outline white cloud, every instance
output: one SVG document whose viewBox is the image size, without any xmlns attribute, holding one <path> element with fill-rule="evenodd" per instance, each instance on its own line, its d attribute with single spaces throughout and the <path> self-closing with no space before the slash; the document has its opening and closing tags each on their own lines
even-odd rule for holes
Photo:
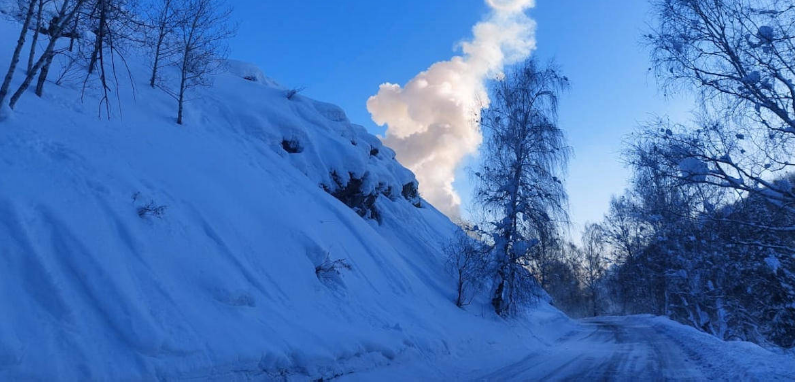
<svg viewBox="0 0 795 382">
<path fill-rule="evenodd" d="M 534 0 L 485 0 L 491 11 L 484 19 L 473 27 L 473 38 L 460 44 L 462 55 L 432 65 L 402 87 L 396 84 L 386 83 L 380 86 L 379 92 L 368 100 L 367 108 L 376 124 L 388 126 L 383 142 L 396 151 L 398 160 L 417 175 L 422 196 L 441 211 L 452 218 L 459 218 L 461 199 L 453 188 L 456 170 L 466 157 L 476 152 L 483 138 L 476 123 L 481 106 L 489 106 L 485 81 L 501 74 L 506 65 L 525 59 L 535 48 L 535 23 L 524 12 L 534 5 Z"/>
</svg>

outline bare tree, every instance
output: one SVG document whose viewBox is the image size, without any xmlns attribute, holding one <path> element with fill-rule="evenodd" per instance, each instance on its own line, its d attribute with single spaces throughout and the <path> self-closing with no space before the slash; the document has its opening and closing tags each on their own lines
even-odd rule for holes
<svg viewBox="0 0 795 382">
<path fill-rule="evenodd" d="M 795 189 L 784 183 L 777 183 L 770 180 L 795 169 L 792 154 L 795 150 L 795 30 L 795 9 L 791 1 L 703 0 L 653 0 L 657 19 L 654 30 L 645 37 L 651 48 L 654 67 L 667 90 L 691 89 L 698 95 L 701 112 L 699 126 L 677 125 L 664 120 L 657 121 L 645 130 L 645 137 L 659 141 L 668 140 L 675 150 L 669 152 L 668 161 L 679 166 L 679 171 L 671 174 L 689 182 L 736 190 L 740 195 L 756 194 L 795 212 Z"/>
<path fill-rule="evenodd" d="M 10 85 L 20 59 L 20 55 L 24 46 L 29 27 L 35 11 L 35 7 L 37 0 L 29 0 L 20 33 L 9 66 L 9 68 L 0 87 L 0 105 L 2 105 L 8 93 Z"/>
<path fill-rule="evenodd" d="M 52 55 L 50 53 L 39 71 L 39 75 L 35 90 L 35 94 L 40 97 L 43 95 L 43 91 L 46 79 L 47 79 L 53 61 L 55 57 L 61 51 L 54 51 Z M 59 30 L 58 17 L 53 17 L 45 31 L 51 40 L 56 41 L 68 32 L 64 29 L 65 25 L 59 27 L 63 28 Z M 79 13 L 79 11 L 75 15 L 75 19 Z M 76 32 L 72 31 L 70 34 Z M 30 48 L 34 50 L 34 47 Z"/>
<path fill-rule="evenodd" d="M 546 280 L 543 288 L 550 296 L 555 307 L 559 309 L 571 317 L 591 316 L 587 291 L 583 287 L 583 275 L 585 271 L 583 259 L 583 251 L 572 242 L 564 242 L 559 249 L 551 254 L 545 266 Z"/>
<path fill-rule="evenodd" d="M 478 182 L 476 198 L 487 211 L 493 233 L 494 253 L 497 261 L 495 287 L 492 302 L 496 312 L 501 315 L 509 314 L 537 288 L 535 278 L 527 271 L 531 258 L 531 249 L 541 241 L 554 237 L 556 229 L 567 221 L 566 195 L 561 178 L 567 164 L 569 149 L 566 145 L 563 133 L 557 124 L 558 94 L 568 87 L 568 80 L 553 67 L 540 68 L 535 61 L 529 60 L 494 85 L 491 106 L 483 111 L 481 123 L 486 139 L 484 148 L 482 169 L 475 174 Z"/>
<path fill-rule="evenodd" d="M 226 55 L 227 51 L 226 40 L 235 33 L 228 23 L 231 11 L 221 0 L 187 0 L 181 7 L 184 12 L 182 19 L 177 28 L 177 33 L 180 55 L 178 66 L 180 71 L 179 88 L 175 95 L 178 105 L 177 124 L 183 124 L 184 106 L 187 92 L 193 87 L 210 85 L 211 75 L 219 69 L 220 62 Z"/>
<path fill-rule="evenodd" d="M 135 7 L 137 0 L 92 0 L 84 17 L 84 21 L 94 33 L 93 47 L 88 58 L 88 69 L 83 82 L 83 93 L 88 87 L 89 81 L 93 79 L 98 81 L 101 92 L 99 104 L 99 112 L 101 116 L 103 107 L 107 117 L 111 116 L 110 96 L 115 91 L 120 110 L 121 106 L 119 90 L 118 67 L 121 63 L 125 67 L 132 86 L 134 85 L 125 57 L 125 48 L 131 42 L 137 41 L 137 35 L 142 24 L 137 15 L 132 12 Z M 46 77 L 42 76 L 39 81 L 42 86 Z M 46 74 L 44 69 L 41 74 Z"/>
<path fill-rule="evenodd" d="M 59 36 L 63 33 L 67 25 L 70 25 L 78 11 L 83 5 L 86 0 L 63 0 L 60 4 L 56 15 L 51 22 L 50 27 L 50 39 L 43 52 L 26 76 L 22 83 L 10 99 L 9 106 L 13 109 L 20 98 L 28 88 L 36 74 L 41 70 L 43 66 L 49 62 L 51 63 L 55 52 L 55 46 Z M 19 51 L 15 53 L 17 63 Z M 5 96 L 1 91 L 0 96 Z M 14 66 L 17 64 L 12 62 Z"/>
<path fill-rule="evenodd" d="M 446 265 L 449 271 L 453 273 L 456 278 L 456 287 L 457 293 L 456 304 L 459 308 L 469 304 L 474 292 L 482 283 L 486 265 L 486 258 L 487 252 L 482 244 L 475 239 L 467 235 L 464 231 L 459 231 L 455 236 L 444 248 L 444 252 L 446 256 Z"/>
<path fill-rule="evenodd" d="M 599 288 L 600 282 L 604 274 L 606 263 L 604 255 L 605 250 L 603 239 L 604 235 L 600 226 L 596 224 L 587 224 L 582 236 L 583 272 L 583 282 L 590 294 L 591 307 L 593 316 L 599 315 L 598 307 L 599 305 Z"/>
<path fill-rule="evenodd" d="M 611 261 L 615 263 L 621 263 L 630 260 L 639 255 L 643 247 L 650 239 L 649 235 L 652 233 L 648 228 L 642 219 L 638 219 L 639 213 L 636 203 L 632 200 L 631 195 L 624 195 L 611 198 L 608 213 L 605 215 L 604 222 L 601 226 L 602 239 L 611 246 L 613 251 Z"/>
<path fill-rule="evenodd" d="M 42 32 L 43 24 L 43 13 L 44 7 L 47 1 L 43 0 L 38 0 L 36 6 L 36 23 L 31 43 L 27 65 L 27 72 L 30 72 L 33 68 L 38 39 L 39 34 Z"/>
<path fill-rule="evenodd" d="M 150 86 L 155 89 L 158 78 L 158 71 L 164 66 L 168 64 L 168 59 L 175 53 L 174 44 L 169 41 L 175 30 L 179 25 L 181 13 L 177 6 L 177 0 L 157 0 L 147 14 L 150 23 L 150 27 L 154 32 L 154 39 L 150 42 L 153 46 L 153 61 L 150 79 Z"/>
</svg>

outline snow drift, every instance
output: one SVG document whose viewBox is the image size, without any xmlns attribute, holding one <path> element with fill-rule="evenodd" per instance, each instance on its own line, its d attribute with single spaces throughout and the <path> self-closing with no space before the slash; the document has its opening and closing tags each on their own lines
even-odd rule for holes
<svg viewBox="0 0 795 382">
<path fill-rule="evenodd" d="M 199 90 L 187 105 L 185 127 L 174 124 L 175 102 L 161 91 L 145 87 L 145 61 L 130 61 L 136 90 L 121 81 L 120 108 L 111 119 L 97 118 L 97 100 L 89 92 L 81 103 L 79 83 L 49 84 L 43 99 L 27 94 L 0 125 L 0 349 L 0 379 L 98 380 L 328 378 L 368 370 L 388 364 L 425 363 L 489 354 L 494 358 L 507 349 L 525 349 L 542 344 L 534 328 L 551 323 L 543 335 L 553 338 L 568 320 L 555 310 L 541 303 L 533 319 L 508 323 L 491 315 L 485 300 L 462 311 L 453 305 L 454 282 L 445 272 L 440 248 L 457 228 L 446 217 L 417 197 L 415 177 L 395 160 L 395 153 L 359 126 L 352 124 L 338 107 L 299 96 L 287 100 L 285 90 L 251 65 L 231 61 L 210 88 Z M 18 23 L 1 20 L 0 36 L 15 35 Z M 10 52 L 13 39 L 0 39 L 0 52 Z M 0 66 L 7 67 L 7 54 L 0 54 Z"/>
</svg>

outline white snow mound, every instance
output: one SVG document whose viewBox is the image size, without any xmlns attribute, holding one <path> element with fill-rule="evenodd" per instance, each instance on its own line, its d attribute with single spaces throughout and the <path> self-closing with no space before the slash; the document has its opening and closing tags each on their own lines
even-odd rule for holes
<svg viewBox="0 0 795 382">
<path fill-rule="evenodd" d="M 288 100 L 283 89 L 252 65 L 231 61 L 210 87 L 193 93 L 187 106 L 185 126 L 174 124 L 176 104 L 165 92 L 147 87 L 146 61 L 129 58 L 136 91 L 122 75 L 119 104 L 110 118 L 98 117 L 98 99 L 90 89 L 81 102 L 81 83 L 48 84 L 43 99 L 27 93 L 11 116 L 0 123 L 0 338 L 0 380 L 96 380 L 328 378 L 368 370 L 389 364 L 432 363 L 480 354 L 496 357 L 502 349 L 531 348 L 540 345 L 539 332 L 552 339 L 568 321 L 559 312 L 542 304 L 533 318 L 506 322 L 492 316 L 485 300 L 463 310 L 453 306 L 454 282 L 444 269 L 441 247 L 457 228 L 447 218 L 409 193 L 415 177 L 394 159 L 394 153 L 361 127 L 350 123 L 341 108 L 298 95 Z M 344 193 L 352 180 L 362 195 L 349 195 L 351 204 L 373 202 L 374 209 L 354 210 L 329 194 Z M 344 260 L 351 267 L 337 272 L 317 272 L 327 261 Z M 16 36 L 18 23 L 1 20 L 0 36 Z M 15 37 L 0 39 L 0 52 L 11 52 Z M 0 67 L 7 67 L 9 54 L 0 54 Z M 22 78 L 21 68 L 12 87 Z"/>
</svg>

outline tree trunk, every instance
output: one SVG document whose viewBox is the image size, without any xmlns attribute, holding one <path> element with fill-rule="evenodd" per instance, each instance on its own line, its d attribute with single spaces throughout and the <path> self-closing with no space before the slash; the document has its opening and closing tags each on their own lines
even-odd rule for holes
<svg viewBox="0 0 795 382">
<path fill-rule="evenodd" d="M 29 87 L 35 75 L 47 61 L 52 59 L 51 56 L 54 55 L 54 48 L 57 39 L 52 36 L 44 52 L 32 69 L 32 71 L 27 74 L 24 81 L 10 99 L 9 106 L 13 109 L 19 99 Z M 66 13 L 67 3 L 64 4 L 58 15 L 58 24 L 53 26 L 52 29 L 54 31 L 53 36 L 61 35 L 64 25 L 71 22 L 77 11 L 82 4 L 84 0 L 78 0 L 75 4 L 73 9 L 68 13 Z M 18 51 L 17 53 L 17 62 L 18 60 Z"/>
<path fill-rule="evenodd" d="M 74 19 L 75 19 L 73 29 L 71 34 L 70 32 L 70 42 L 68 50 L 71 52 L 73 51 L 74 45 L 75 40 L 77 37 L 79 22 L 79 15 L 80 14 L 76 15 Z"/>
<path fill-rule="evenodd" d="M 456 302 L 456 304 L 459 308 L 463 306 L 463 304 L 464 284 L 461 272 L 459 272 L 459 278 L 457 287 L 458 295 Z"/>
<path fill-rule="evenodd" d="M 503 271 L 499 271 L 498 276 L 500 281 L 495 291 L 494 296 L 492 300 L 492 304 L 495 310 L 495 314 L 502 316 L 504 313 L 504 296 L 503 296 L 505 285 L 505 276 Z"/>
<path fill-rule="evenodd" d="M 186 88 L 186 74 L 184 68 L 181 78 L 179 94 L 178 101 L 178 112 L 177 123 L 181 126 L 183 123 L 184 96 Z"/>
<path fill-rule="evenodd" d="M 183 123 L 184 97 L 188 85 L 187 81 L 188 71 L 188 67 L 192 45 L 191 45 L 193 34 L 192 30 L 191 33 L 184 48 L 182 61 L 181 72 L 180 86 L 179 90 L 178 105 L 178 114 L 177 123 L 182 126 Z"/>
<path fill-rule="evenodd" d="M 100 53 L 103 48 L 103 44 L 105 35 L 106 17 L 106 0 L 99 0 L 100 15 L 99 20 L 98 29 L 95 40 L 95 44 L 93 52 L 92 52 L 88 68 L 88 75 L 92 74 L 95 69 Z"/>
<path fill-rule="evenodd" d="M 43 88 L 45 83 L 53 60 L 55 55 L 49 55 L 40 72 L 35 91 L 35 94 L 40 98 L 43 94 Z M 54 36 L 50 38 L 55 38 Z"/>
<path fill-rule="evenodd" d="M 38 9 L 36 15 L 36 25 L 34 33 L 32 38 L 31 43 L 27 66 L 27 72 L 31 71 L 34 64 L 36 47 L 38 38 L 42 25 L 42 16 L 43 10 L 44 0 L 38 0 Z"/>
<path fill-rule="evenodd" d="M 160 57 L 162 44 L 165 36 L 164 37 L 163 30 L 164 26 L 162 25 L 159 27 L 161 28 L 156 46 L 154 61 L 150 82 L 150 86 L 154 88 L 156 87 L 157 73 L 159 65 L 159 61 Z"/>
<path fill-rule="evenodd" d="M 5 97 L 7 96 L 11 81 L 19 61 L 21 52 L 24 45 L 28 29 L 34 12 L 36 0 L 30 0 L 28 11 L 22 27 L 9 67 L 8 71 L 4 79 L 2 86 L 0 86 L 0 105 L 4 104 Z"/>
</svg>

